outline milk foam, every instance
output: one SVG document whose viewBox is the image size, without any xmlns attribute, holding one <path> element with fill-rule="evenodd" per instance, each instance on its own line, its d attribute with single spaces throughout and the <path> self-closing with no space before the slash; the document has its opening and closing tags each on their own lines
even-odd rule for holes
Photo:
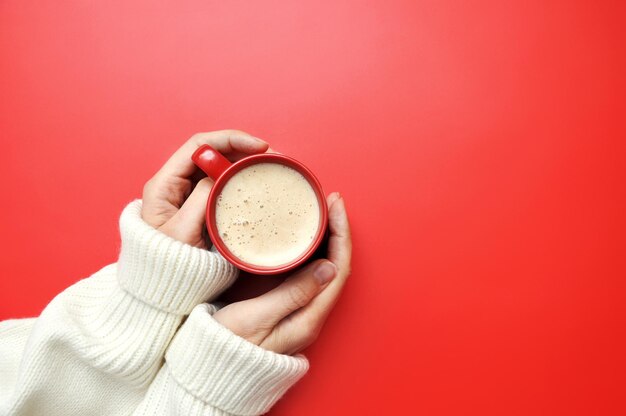
<svg viewBox="0 0 626 416">
<path fill-rule="evenodd" d="M 314 190 L 305 177 L 293 168 L 277 163 L 260 163 L 246 167 L 231 177 L 222 190 L 217 200 L 215 213 L 218 232 L 228 249 L 237 257 L 245 262 L 260 266 L 276 266 L 291 262 L 301 255 L 311 244 L 317 232 L 320 219 L 319 204 Z"/>
</svg>

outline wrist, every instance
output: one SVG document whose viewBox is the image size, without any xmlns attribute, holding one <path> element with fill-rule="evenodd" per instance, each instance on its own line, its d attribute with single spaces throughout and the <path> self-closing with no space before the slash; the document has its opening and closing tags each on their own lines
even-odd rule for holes
<svg viewBox="0 0 626 416">
<path fill-rule="evenodd" d="M 155 307 L 176 314 L 189 314 L 195 305 L 214 298 L 234 282 L 238 274 L 238 270 L 218 253 L 186 244 L 169 236 L 145 222 L 141 216 L 142 199 L 135 199 L 125 207 L 120 217 L 119 224 L 121 239 L 121 247 L 118 264 L 118 279 L 120 286 L 134 296 Z"/>
<path fill-rule="evenodd" d="M 170 344 L 165 356 L 170 373 L 177 382 L 199 399 L 225 412 L 241 415 L 253 415 L 266 413 L 284 393 L 302 377 L 307 373 L 309 366 L 308 360 L 302 355 L 289 356 L 266 350 L 236 335 L 214 319 L 212 315 L 218 309 L 212 305 L 203 304 L 196 306 Z"/>
</svg>

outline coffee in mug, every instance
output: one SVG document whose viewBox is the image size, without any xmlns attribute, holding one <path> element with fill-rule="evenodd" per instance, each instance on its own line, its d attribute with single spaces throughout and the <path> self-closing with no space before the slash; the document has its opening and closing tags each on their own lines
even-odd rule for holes
<svg viewBox="0 0 626 416">
<path fill-rule="evenodd" d="M 245 262 L 261 266 L 277 266 L 290 263 L 299 257 L 311 245 L 319 227 L 320 215 L 316 193 L 305 177 L 293 168 L 279 163 L 259 163 L 247 167 L 234 174 L 221 190 L 215 208 L 215 216 L 217 229 L 222 240 L 231 253 Z"/>
<path fill-rule="evenodd" d="M 206 214 L 206 223 L 210 238 L 219 252 L 236 267 L 254 274 L 277 274 L 291 270 L 318 256 L 326 246 L 328 217 L 326 199 L 320 183 L 310 170 L 297 160 L 281 154 L 267 153 L 251 155 L 233 163 L 208 145 L 201 145 L 192 156 L 193 162 L 215 181 L 209 195 Z"/>
</svg>

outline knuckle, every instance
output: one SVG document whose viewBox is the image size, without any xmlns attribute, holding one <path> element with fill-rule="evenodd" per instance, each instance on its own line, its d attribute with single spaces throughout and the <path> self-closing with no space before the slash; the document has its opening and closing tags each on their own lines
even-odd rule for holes
<svg viewBox="0 0 626 416">
<path fill-rule="evenodd" d="M 202 144 L 202 141 L 204 134 L 199 132 L 194 134 L 193 134 L 188 141 L 198 146 Z"/>
<path fill-rule="evenodd" d="M 275 331 L 272 331 L 270 335 L 270 341 L 274 346 L 275 352 L 283 352 L 289 349 L 289 347 L 298 341 L 294 338 L 294 334 L 290 331 L 286 331 L 279 326 L 278 326 Z"/>
<path fill-rule="evenodd" d="M 143 194 L 148 194 L 153 191 L 155 185 L 155 181 L 154 177 L 152 178 L 151 178 L 144 183 L 143 190 Z"/>
<path fill-rule="evenodd" d="M 247 132 L 241 130 L 235 129 L 228 129 L 220 131 L 220 134 L 224 137 L 231 139 L 236 138 L 247 137 L 251 136 L 251 134 Z"/>
<path fill-rule="evenodd" d="M 213 181 L 211 178 L 207 177 L 200 179 L 196 185 L 196 188 L 200 187 L 202 189 L 207 189 L 211 187 L 213 183 Z"/>
<path fill-rule="evenodd" d="M 309 299 L 309 295 L 306 289 L 302 285 L 299 284 L 292 286 L 288 292 L 288 300 L 289 306 L 300 308 L 304 306 L 308 303 Z"/>
<path fill-rule="evenodd" d="M 248 134 L 240 130 L 234 129 L 224 129 L 226 130 L 222 130 L 222 133 L 229 136 L 246 134 Z"/>
</svg>

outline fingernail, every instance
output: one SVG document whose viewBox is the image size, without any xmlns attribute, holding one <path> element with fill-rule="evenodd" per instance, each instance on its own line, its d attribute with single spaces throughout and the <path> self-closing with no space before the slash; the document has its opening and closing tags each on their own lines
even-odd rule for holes
<svg viewBox="0 0 626 416">
<path fill-rule="evenodd" d="M 336 267 L 333 263 L 329 261 L 325 261 L 317 266 L 314 271 L 313 275 L 322 285 L 332 280 L 336 273 Z"/>
<path fill-rule="evenodd" d="M 339 197 L 339 193 L 338 192 L 334 192 L 332 193 L 331 193 L 328 199 L 328 205 L 330 205 L 336 201 Z"/>
</svg>

